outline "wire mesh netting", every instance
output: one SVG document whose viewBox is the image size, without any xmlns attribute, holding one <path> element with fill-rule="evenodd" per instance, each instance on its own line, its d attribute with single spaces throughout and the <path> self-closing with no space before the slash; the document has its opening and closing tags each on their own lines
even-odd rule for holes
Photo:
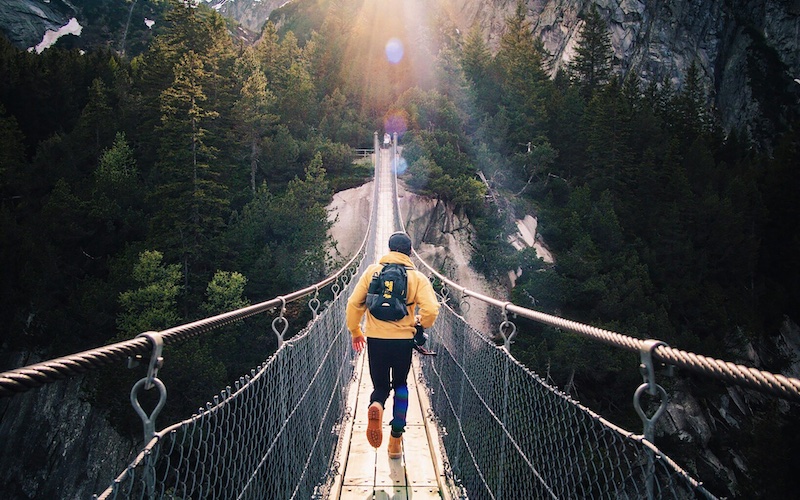
<svg viewBox="0 0 800 500">
<path fill-rule="evenodd" d="M 350 412 L 346 407 L 346 392 L 353 375 L 353 354 L 344 321 L 344 310 L 348 293 L 346 288 L 304 331 L 288 341 L 263 364 L 229 391 L 225 391 L 204 411 L 185 421 L 161 431 L 137 458 L 99 498 L 212 498 L 223 499 L 310 498 L 324 496 L 328 473 L 336 469 L 331 462 L 338 444 L 339 428 Z"/>
<path fill-rule="evenodd" d="M 641 438 L 611 424 L 551 386 L 523 366 L 485 335 L 475 330 L 446 305 L 441 311 L 431 336 L 432 349 L 438 353 L 435 359 L 421 363 L 423 383 L 427 388 L 453 479 L 450 495 L 456 498 L 611 498 L 615 499 L 712 497 L 707 491 L 674 463 Z"/>
<path fill-rule="evenodd" d="M 338 441 L 353 409 L 346 408 L 347 392 L 353 379 L 354 355 L 345 325 L 345 303 L 360 272 L 373 261 L 391 231 L 402 226 L 396 207 L 396 186 L 378 164 L 372 216 L 366 247 L 368 251 L 358 270 L 350 271 L 329 305 L 304 331 L 282 345 L 267 361 L 192 418 L 159 432 L 146 448 L 99 498 L 188 498 L 283 499 L 326 498 L 340 467 L 335 461 L 343 444 Z M 431 334 L 431 347 L 439 354 L 422 362 L 421 380 L 427 389 L 449 480 L 444 497 L 481 499 L 530 498 L 714 498 L 693 478 L 641 436 L 620 429 L 543 381 L 444 304 Z"/>
</svg>

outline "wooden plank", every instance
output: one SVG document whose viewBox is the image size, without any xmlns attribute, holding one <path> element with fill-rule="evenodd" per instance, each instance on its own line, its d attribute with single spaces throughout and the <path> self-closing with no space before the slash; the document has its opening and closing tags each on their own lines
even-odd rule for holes
<svg viewBox="0 0 800 500">
<path fill-rule="evenodd" d="M 404 453 L 408 485 L 414 487 L 435 487 L 438 491 L 438 482 L 437 473 L 434 466 L 430 447 L 428 442 L 425 428 L 421 425 L 415 425 L 407 427 L 404 437 Z"/>
<path fill-rule="evenodd" d="M 349 449 L 346 468 L 344 474 L 343 483 L 343 487 L 352 486 L 366 486 L 373 487 L 375 479 L 376 457 L 376 452 L 368 443 L 365 436 L 366 426 L 361 424 L 357 424 L 353 426 L 353 433 Z"/>
<path fill-rule="evenodd" d="M 361 500 L 374 498 L 374 489 L 371 485 L 369 486 L 348 486 L 344 485 L 341 491 L 341 495 L 339 498 L 347 500 L 353 500 L 357 499 Z"/>
<path fill-rule="evenodd" d="M 415 500 L 441 500 L 441 496 L 438 487 L 415 487 L 410 489 L 409 498 L 413 498 Z"/>
<path fill-rule="evenodd" d="M 342 485 L 347 468 L 348 457 L 350 452 L 355 415 L 346 421 L 342 427 L 340 441 L 339 456 L 340 470 L 331 488 L 330 499 L 339 499 L 342 494 Z M 351 412 L 355 412 L 360 398 L 358 388 L 363 378 L 365 356 L 361 355 L 355 360 L 354 374 L 355 380 L 352 382 L 348 391 L 347 406 Z"/>
<path fill-rule="evenodd" d="M 406 471 L 402 458 L 398 459 L 389 459 L 387 448 L 388 437 L 377 452 L 376 468 L 375 475 L 375 483 L 376 491 L 380 488 L 385 489 L 397 488 L 406 486 Z"/>
<path fill-rule="evenodd" d="M 383 488 L 376 488 L 374 498 L 376 500 L 405 500 L 410 498 L 407 488 L 391 488 L 387 489 Z"/>
<path fill-rule="evenodd" d="M 431 462 L 436 472 L 436 476 L 438 480 L 440 497 L 445 500 L 451 500 L 450 490 L 447 486 L 448 480 L 444 473 L 445 451 L 439 446 L 441 441 L 436 423 L 426 418 L 424 420 L 427 439 L 431 455 Z M 424 384 L 420 384 L 417 393 L 417 397 L 420 404 L 423 415 L 427 415 L 430 408 L 430 402 Z M 421 373 L 420 360 L 416 355 L 412 361 L 412 372 L 418 380 Z"/>
</svg>

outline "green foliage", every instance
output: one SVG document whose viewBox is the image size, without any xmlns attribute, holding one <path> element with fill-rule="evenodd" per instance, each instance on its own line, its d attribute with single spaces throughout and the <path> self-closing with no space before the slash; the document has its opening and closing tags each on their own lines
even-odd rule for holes
<svg viewBox="0 0 800 500">
<path fill-rule="evenodd" d="M 492 114 L 497 111 L 498 79 L 490 51 L 483 37 L 483 31 L 477 23 L 469 32 L 463 46 L 461 53 L 461 64 L 466 77 L 472 85 L 474 100 L 478 109 L 482 112 Z"/>
<path fill-rule="evenodd" d="M 307 284 L 324 275 L 326 263 L 325 250 L 329 225 L 326 208 L 332 197 L 322 166 L 322 156 L 318 153 L 307 168 L 304 179 L 296 178 L 289 183 L 285 192 L 277 195 L 272 193 L 265 184 L 259 188 L 253 200 L 247 204 L 230 229 L 226 238 L 232 251 L 232 268 L 243 269 L 246 275 L 250 276 L 248 291 L 249 296 L 266 298 L 275 296 L 288 289 L 294 289 Z"/>
<path fill-rule="evenodd" d="M 118 194 L 122 194 L 127 191 L 135 180 L 138 174 L 136 167 L 136 161 L 132 150 L 126 140 L 124 133 L 120 132 L 117 134 L 112 147 L 104 151 L 100 158 L 100 162 L 95 172 L 95 180 L 98 186 L 101 186 Z"/>
<path fill-rule="evenodd" d="M 206 300 L 202 306 L 205 314 L 209 316 L 242 308 L 250 304 L 244 296 L 244 291 L 247 280 L 242 274 L 237 272 L 217 271 L 208 285 L 206 292 Z"/>
<path fill-rule="evenodd" d="M 352 91 L 335 78 L 334 27 L 316 36 L 316 46 L 301 47 L 294 35 L 279 36 L 273 29 L 255 49 L 236 48 L 224 20 L 207 6 L 168 1 L 164 20 L 157 23 L 146 48 L 135 28 L 137 40 L 118 41 L 130 58 L 108 51 L 80 52 L 51 48 L 39 55 L 18 50 L 0 39 L 0 232 L 0 273 L 6 348 L 27 348 L 55 356 L 91 348 L 113 339 L 127 339 L 145 330 L 162 329 L 248 303 L 243 290 L 265 299 L 308 284 L 325 273 L 328 218 L 324 207 L 330 200 L 332 183 L 359 181 L 370 172 L 353 167 L 351 147 L 367 144 L 372 130 L 368 115 L 352 104 Z M 266 357 L 274 343 L 256 319 L 168 350 L 163 374 L 171 395 L 165 419 L 185 417 L 215 392 Z M 126 400 L 132 371 L 119 376 L 104 372 L 101 378 L 110 385 L 96 394 L 121 394 L 121 401 L 106 401 L 115 422 L 139 435 L 141 429 Z M 109 12 L 92 3 L 86 8 L 103 15 Z M 273 192 L 259 193 L 260 185 L 269 185 Z"/>
<path fill-rule="evenodd" d="M 145 331 L 158 331 L 177 325 L 180 319 L 177 307 L 177 302 L 181 289 L 180 282 L 182 278 L 179 264 L 173 264 L 167 265 L 163 263 L 163 253 L 156 251 L 145 251 L 140 254 L 138 263 L 133 267 L 132 276 L 138 288 L 121 293 L 119 299 L 123 311 L 117 322 L 123 338 L 129 338 Z"/>
<path fill-rule="evenodd" d="M 612 73 L 612 63 L 613 55 L 610 37 L 606 24 L 597 11 L 596 5 L 592 4 L 588 13 L 585 17 L 579 33 L 579 42 L 575 50 L 576 54 L 570 65 L 570 69 L 577 84 L 580 88 L 584 96 L 590 97 L 600 87 L 608 82 Z"/>
<path fill-rule="evenodd" d="M 501 92 L 500 103 L 508 117 L 509 126 L 505 142 L 512 148 L 518 144 L 524 144 L 540 134 L 543 120 L 545 103 L 550 92 L 550 81 L 544 69 L 544 50 L 542 42 L 533 36 L 531 22 L 526 17 L 526 8 L 524 2 L 519 1 L 514 14 L 506 19 L 506 29 L 501 37 L 499 49 L 494 59 L 500 76 L 500 88 Z"/>
<path fill-rule="evenodd" d="M 1 101 L 0 103 L 0 144 L 4 145 L 0 153 L 0 189 L 3 194 L 4 199 L 12 194 L 5 190 L 11 185 L 14 174 L 21 171 L 25 162 L 25 154 L 23 142 L 24 137 L 18 126 L 16 119 L 7 113 Z"/>
</svg>

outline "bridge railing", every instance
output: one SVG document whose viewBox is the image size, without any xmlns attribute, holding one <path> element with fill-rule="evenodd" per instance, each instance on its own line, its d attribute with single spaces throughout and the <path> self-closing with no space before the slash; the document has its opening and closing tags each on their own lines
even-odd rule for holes
<svg viewBox="0 0 800 500">
<path fill-rule="evenodd" d="M 791 401 L 800 402 L 800 379 L 786 376 L 674 348 L 659 340 L 635 338 L 522 307 L 484 295 L 461 286 L 444 276 L 415 255 L 425 268 L 445 286 L 445 294 L 449 295 L 455 291 L 462 297 L 472 297 L 500 309 L 506 317 L 509 313 L 560 329 L 570 331 L 612 346 L 640 353 L 643 357 L 652 356 L 653 361 L 690 370 L 694 372 L 784 398 Z M 503 333 L 505 347 L 509 352 L 514 335 Z"/>
<path fill-rule="evenodd" d="M 373 154 L 374 154 L 375 150 L 373 147 L 373 149 L 367 148 L 353 148 L 352 151 L 355 156 L 360 158 L 364 158 L 368 157 Z"/>
<path fill-rule="evenodd" d="M 433 412 L 429 417 L 437 423 L 446 458 L 445 471 L 451 476 L 452 498 L 599 498 L 606 499 L 715 498 L 706 488 L 643 436 L 618 427 L 549 384 L 518 362 L 484 332 L 477 331 L 449 306 L 444 304 L 428 342 L 437 355 L 421 361 L 423 385 L 427 390 Z"/>
<path fill-rule="evenodd" d="M 667 404 L 667 393 L 655 380 L 655 366 L 657 362 L 682 368 L 795 401 L 800 401 L 800 380 L 676 349 L 659 340 L 635 338 L 529 309 L 467 289 L 440 273 L 414 252 L 414 257 L 441 285 L 440 292 L 444 306 L 431 335 L 433 347 L 440 355 L 422 363 L 425 384 L 428 388 L 435 416 L 441 428 L 450 473 L 470 496 L 493 498 L 542 497 L 565 498 L 681 498 L 699 496 L 714 498 L 702 485 L 654 445 L 654 426 Z M 644 381 L 634 393 L 634 406 L 643 423 L 643 434 L 636 434 L 615 425 L 550 385 L 514 359 L 510 350 L 517 329 L 511 320 L 516 315 L 617 347 L 640 353 Z M 469 296 L 499 309 L 504 317 L 498 331 L 504 343 L 499 347 L 485 334 L 475 330 L 448 305 L 452 300 L 465 301 Z M 644 392 L 661 398 L 658 409 L 650 415 L 646 414 L 639 401 Z M 392 177 L 398 227 L 405 228 L 400 216 L 396 177 Z"/>
<path fill-rule="evenodd" d="M 281 307 L 281 318 L 286 304 L 317 293 L 329 285 L 335 286 L 363 255 L 367 240 L 366 235 L 360 249 L 345 265 L 325 279 L 309 287 L 253 305 L 158 332 L 146 332 L 132 339 L 34 364 L 0 373 L 0 397 L 6 397 L 74 376 L 118 362 L 122 362 L 132 358 L 154 352 L 154 345 L 159 344 L 166 346 L 179 343 L 229 324 Z M 282 336 L 278 335 L 279 345 L 283 342 Z"/>
<path fill-rule="evenodd" d="M 336 429 L 348 415 L 343 387 L 349 386 L 353 369 L 350 337 L 344 325 L 344 307 L 355 277 L 364 264 L 365 253 L 373 241 L 374 207 L 360 248 L 341 268 L 316 284 L 264 302 L 158 332 L 146 332 L 133 339 L 0 373 L 0 397 L 9 396 L 115 363 L 150 358 L 147 376 L 136 383 L 131 391 L 131 403 L 143 421 L 145 446 L 141 453 L 98 498 L 163 497 L 202 498 L 310 498 L 325 489 L 327 474 L 336 469 L 330 462 L 339 443 Z M 158 377 L 158 371 L 167 355 L 162 349 L 246 318 L 275 310 L 279 312 L 271 324 L 278 340 L 278 349 L 262 364 L 224 389 L 192 417 L 156 432 L 155 420 L 166 399 L 166 389 Z M 288 323 L 284 315 L 286 304 L 309 296 L 308 305 L 314 315 L 307 327 L 290 339 L 285 339 Z M 159 402 L 148 416 L 137 400 L 141 390 L 158 388 Z M 329 286 L 334 298 L 323 307 L 318 293 Z"/>
</svg>

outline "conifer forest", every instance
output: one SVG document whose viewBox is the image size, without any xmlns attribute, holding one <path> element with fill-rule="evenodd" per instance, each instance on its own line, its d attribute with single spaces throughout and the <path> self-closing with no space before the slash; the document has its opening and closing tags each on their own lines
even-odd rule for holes
<svg viewBox="0 0 800 500">
<path fill-rule="evenodd" d="M 787 318 L 800 322 L 800 126 L 796 97 L 764 83 L 761 108 L 773 127 L 768 135 L 722 128 L 701 73 L 692 65 L 679 88 L 666 81 L 647 82 L 615 68 L 608 28 L 594 9 L 587 12 L 574 60 L 554 73 L 520 6 L 508 19 L 497 47 L 490 47 L 480 29 L 458 32 L 444 22 L 429 26 L 430 47 L 405 46 L 405 57 L 396 65 L 386 61 L 383 45 L 371 46 L 368 13 L 356 12 L 355 2 L 334 2 L 319 16 L 267 24 L 254 45 L 232 38 L 230 22 L 202 4 L 195 9 L 173 0 L 159 3 L 165 15 L 146 40 L 123 53 L 110 46 L 85 53 L 59 44 L 39 54 L 19 49 L 0 36 L 0 350 L 29 350 L 47 359 L 130 338 L 275 297 L 318 281 L 340 262 L 330 251 L 328 206 L 335 192 L 368 183 L 373 168 L 354 153 L 397 123 L 407 169 L 399 178 L 412 191 L 437 199 L 470 220 L 477 234 L 472 267 L 498 283 L 514 268 L 521 271 L 509 299 L 516 304 L 637 337 L 659 339 L 687 351 L 743 363 L 745 345 L 766 345 Z M 521 362 L 611 421 L 636 430 L 642 425 L 630 405 L 631 389 L 640 383 L 636 356 L 521 319 L 514 354 Z M 223 387 L 266 358 L 265 345 L 277 346 L 266 320 L 255 319 L 176 347 L 162 373 L 173 399 L 160 418 L 164 422 L 184 419 L 207 400 L 209 388 Z M 753 478 L 741 482 L 742 497 L 778 498 L 800 486 L 785 464 L 800 464 L 799 411 L 767 403 L 755 409 L 750 429 L 719 429 L 719 447 L 733 438 L 748 461 Z M 86 381 L 87 398 L 105 409 L 121 432 L 141 432 L 125 393 L 136 375 L 105 369 Z M 556 263 L 545 263 L 532 248 L 518 252 L 509 242 L 515 220 L 532 213 Z M 689 376 L 665 382 L 700 395 L 721 390 L 715 382 Z M 680 458 L 684 444 L 666 436 L 658 445 Z M 791 361 L 775 355 L 762 368 L 776 372 Z M 309 314 L 307 307 L 289 306 L 294 326 Z M 401 30 L 393 16 L 381 16 L 384 31 Z M 119 394 L 116 400 L 95 397 L 99 392 Z"/>
</svg>

